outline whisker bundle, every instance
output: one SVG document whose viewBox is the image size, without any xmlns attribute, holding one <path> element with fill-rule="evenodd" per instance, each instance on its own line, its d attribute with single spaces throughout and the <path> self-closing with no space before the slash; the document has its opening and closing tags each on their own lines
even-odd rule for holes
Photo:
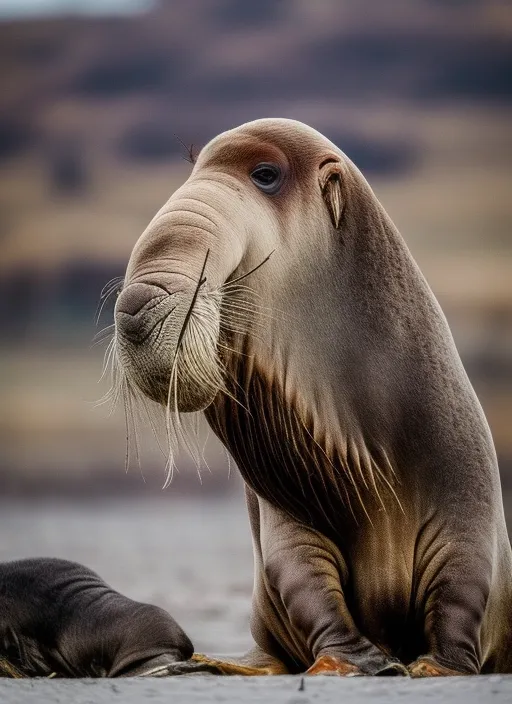
<svg viewBox="0 0 512 704">
<path fill-rule="evenodd" d="M 111 387 L 99 403 L 111 403 L 111 413 L 121 400 L 124 409 L 126 428 L 126 469 L 134 458 L 140 468 L 140 446 L 137 428 L 139 418 L 136 411 L 140 407 L 147 418 L 159 447 L 166 458 L 164 488 L 170 485 L 178 468 L 177 458 L 181 448 L 192 458 L 200 477 L 200 468 L 203 463 L 209 470 L 205 457 L 206 442 L 201 446 L 199 430 L 199 413 L 179 410 L 194 406 L 194 397 L 199 388 L 207 398 L 215 398 L 219 393 L 227 396 L 248 413 L 247 407 L 242 401 L 246 394 L 228 368 L 229 359 L 239 351 L 244 357 L 243 344 L 235 344 L 235 338 L 243 338 L 249 333 L 257 340 L 270 322 L 274 320 L 276 311 L 261 304 L 259 295 L 245 283 L 246 279 L 268 261 L 272 253 L 250 271 L 216 288 L 208 289 L 206 269 L 210 253 L 208 249 L 192 296 L 181 326 L 171 362 L 165 402 L 157 404 L 146 396 L 144 389 L 152 389 L 154 369 L 150 361 L 139 361 L 137 382 L 120 359 L 120 344 L 115 325 L 109 326 L 96 335 L 96 342 L 109 341 L 105 353 L 101 381 L 110 371 Z M 123 284 L 123 278 L 119 277 L 109 282 L 103 289 L 97 316 L 98 321 L 108 298 Z M 162 333 L 167 324 L 168 313 L 154 338 L 160 346 Z M 165 448 L 159 437 L 165 434 Z"/>
</svg>

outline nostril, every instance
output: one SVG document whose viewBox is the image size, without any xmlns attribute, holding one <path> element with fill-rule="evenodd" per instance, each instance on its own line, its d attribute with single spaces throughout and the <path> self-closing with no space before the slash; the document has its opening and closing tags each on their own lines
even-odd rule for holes
<svg viewBox="0 0 512 704">
<path fill-rule="evenodd" d="M 116 328 L 123 337 L 135 343 L 140 343 L 144 341 L 154 328 L 162 311 L 160 304 L 166 299 L 170 301 L 170 295 L 158 285 L 143 283 L 130 284 L 122 291 L 117 299 L 115 317 Z"/>
<path fill-rule="evenodd" d="M 116 307 L 116 313 L 124 313 L 133 316 L 137 315 L 146 305 L 154 299 L 156 295 L 162 295 L 161 289 L 146 283 L 134 283 L 126 287 L 120 294 L 117 300 Z"/>
<path fill-rule="evenodd" d="M 119 312 L 116 318 L 117 329 L 121 332 L 123 336 L 132 342 L 140 342 L 144 335 L 144 325 L 141 325 L 141 320 L 139 318 L 123 312 Z"/>
</svg>

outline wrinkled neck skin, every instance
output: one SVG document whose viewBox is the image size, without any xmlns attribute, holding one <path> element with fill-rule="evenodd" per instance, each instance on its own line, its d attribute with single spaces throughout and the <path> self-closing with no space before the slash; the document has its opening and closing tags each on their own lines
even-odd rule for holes
<svg viewBox="0 0 512 704">
<path fill-rule="evenodd" d="M 457 355 L 445 318 L 398 232 L 362 177 L 355 173 L 341 228 L 303 238 L 300 253 L 287 251 L 286 236 L 270 260 L 249 282 L 259 293 L 258 303 L 266 307 L 247 334 L 228 344 L 243 352 L 225 360 L 232 380 L 229 389 L 238 402 L 221 393 L 205 412 L 210 424 L 233 455 L 246 481 L 261 496 L 329 535 L 339 536 L 348 522 L 372 524 L 378 512 L 404 513 L 404 495 L 418 479 L 427 457 L 398 453 L 397 447 L 417 447 L 419 435 L 434 432 L 449 412 L 457 413 L 457 409 L 443 408 L 443 418 L 436 418 L 445 397 L 444 388 L 461 387 L 461 394 L 474 396 Z M 300 222 L 291 222 L 288 227 L 302 227 Z M 428 468 L 441 474 L 443 468 Z M 415 511 L 409 500 L 408 511 Z"/>
</svg>

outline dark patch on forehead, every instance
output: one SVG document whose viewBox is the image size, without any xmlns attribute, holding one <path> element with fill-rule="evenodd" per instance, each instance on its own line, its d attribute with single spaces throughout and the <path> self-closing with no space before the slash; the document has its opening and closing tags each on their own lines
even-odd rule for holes
<svg viewBox="0 0 512 704">
<path fill-rule="evenodd" d="M 289 165 L 289 161 L 285 153 L 275 143 L 254 136 L 239 134 L 230 140 L 227 136 L 220 143 L 213 145 L 204 155 L 205 160 L 200 166 L 221 165 L 228 168 L 250 170 L 260 163 L 265 162 L 277 163 L 285 168 Z"/>
<path fill-rule="evenodd" d="M 301 199 L 315 195 L 316 191 L 311 191 L 311 187 L 315 188 L 317 184 L 317 172 L 320 161 L 326 157 L 327 153 L 333 153 L 328 148 L 322 149 L 320 144 L 306 134 L 293 130 L 272 129 L 264 130 L 245 127 L 227 133 L 203 150 L 197 164 L 198 168 L 214 169 L 226 172 L 239 179 L 246 180 L 253 192 L 266 199 L 271 205 L 276 207 L 278 214 L 283 215 L 283 209 L 295 207 L 289 199 L 296 192 Z M 251 171 L 260 163 L 274 163 L 279 165 L 282 170 L 284 178 L 283 186 L 277 194 L 270 196 L 263 196 L 249 180 Z"/>
</svg>

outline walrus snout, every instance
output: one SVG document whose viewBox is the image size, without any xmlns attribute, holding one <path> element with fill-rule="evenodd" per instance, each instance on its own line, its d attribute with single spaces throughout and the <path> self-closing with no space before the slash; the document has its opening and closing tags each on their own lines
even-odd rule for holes
<svg viewBox="0 0 512 704">
<path fill-rule="evenodd" d="M 182 275 L 165 278 L 164 283 L 140 282 L 129 283 L 120 294 L 116 303 L 115 320 L 118 358 L 130 384 L 159 404 L 168 406 L 174 411 L 189 412 L 203 409 L 211 403 L 221 383 L 217 351 L 220 323 L 220 300 L 214 293 L 194 288 L 192 280 Z"/>
<path fill-rule="evenodd" d="M 143 342 L 164 316 L 169 315 L 176 305 L 174 298 L 165 290 L 152 284 L 144 283 L 134 283 L 125 288 L 120 294 L 116 307 L 116 324 L 119 334 L 131 342 L 137 344 Z"/>
<path fill-rule="evenodd" d="M 163 297 L 166 293 L 154 285 L 146 283 L 133 283 L 121 292 L 119 298 L 116 308 L 117 313 L 126 314 L 131 316 L 135 316 L 145 308 L 158 296 Z"/>
</svg>

